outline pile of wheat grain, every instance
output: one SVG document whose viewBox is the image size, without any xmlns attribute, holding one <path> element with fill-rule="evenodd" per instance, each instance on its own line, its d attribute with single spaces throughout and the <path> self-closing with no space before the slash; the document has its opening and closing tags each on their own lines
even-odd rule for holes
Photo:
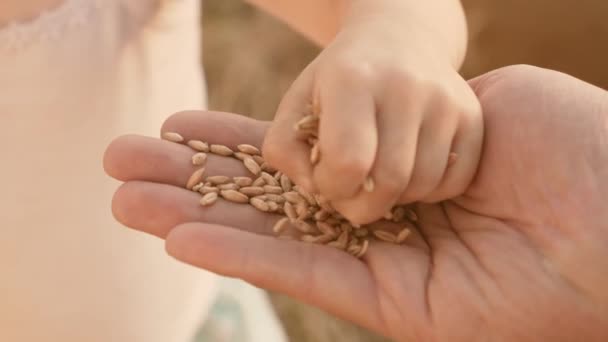
<svg viewBox="0 0 608 342">
<path fill-rule="evenodd" d="M 175 132 L 163 133 L 163 139 L 176 143 L 184 143 L 193 149 L 192 164 L 200 167 L 190 177 L 185 187 L 202 195 L 199 203 L 203 206 L 210 206 L 220 198 L 231 202 L 250 205 L 261 211 L 285 216 L 274 225 L 273 230 L 280 238 L 295 239 L 309 243 L 323 244 L 343 250 L 356 257 L 361 257 L 367 252 L 370 239 L 374 238 L 382 241 L 399 244 L 406 240 L 417 219 L 415 212 L 406 206 L 395 206 L 383 218 L 398 224 L 402 227 L 397 233 L 372 227 L 374 223 L 362 226 L 351 223 L 332 207 L 330 202 L 319 195 L 310 193 L 292 182 L 288 177 L 265 162 L 258 148 L 248 144 L 237 145 L 238 152 L 224 145 L 209 144 L 200 140 L 190 140 L 186 142 L 180 134 Z M 205 177 L 205 164 L 208 153 L 240 160 L 253 176 L 231 177 L 218 175 Z M 295 127 L 299 137 L 311 145 L 311 164 L 316 165 L 320 159 L 317 136 L 318 128 L 318 115 L 311 114 L 304 117 Z M 368 177 L 362 186 L 367 191 L 374 191 L 374 180 Z"/>
</svg>

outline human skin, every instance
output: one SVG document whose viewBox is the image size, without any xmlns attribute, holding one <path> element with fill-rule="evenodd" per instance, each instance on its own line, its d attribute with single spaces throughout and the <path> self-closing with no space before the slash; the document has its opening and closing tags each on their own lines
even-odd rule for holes
<svg viewBox="0 0 608 342">
<path fill-rule="evenodd" d="M 563 74 L 527 66 L 514 66 L 493 71 L 469 82 L 482 104 L 486 129 L 480 168 L 464 195 L 436 204 L 419 204 L 416 208 L 419 218 L 418 228 L 404 246 L 373 242 L 362 261 L 329 247 L 274 239 L 270 228 L 277 218 L 248 207 L 221 201 L 204 210 L 197 204 L 198 195 L 182 188 L 193 168 L 188 162 L 192 153 L 187 147 L 148 137 L 126 136 L 118 138 L 109 146 L 104 159 L 108 174 L 126 183 L 117 191 L 113 204 L 114 216 L 125 225 L 166 239 L 167 252 L 181 261 L 228 276 L 241 278 L 263 288 L 282 292 L 399 341 L 608 341 L 608 149 L 608 92 Z M 243 141 L 260 146 L 269 123 L 221 113 L 189 112 L 174 115 L 164 124 L 163 131 L 179 131 L 186 137 L 235 146 Z M 212 156 L 208 161 L 208 174 L 246 174 L 238 161 Z"/>
<path fill-rule="evenodd" d="M 323 51 L 303 70 L 283 97 L 263 145 L 263 151 L 267 161 L 306 189 L 320 193 L 353 222 L 365 223 L 380 219 L 394 204 L 416 201 L 434 202 L 461 194 L 473 178 L 479 159 L 483 134 L 480 106 L 473 92 L 458 71 L 466 53 L 467 29 L 464 13 L 459 0 L 435 0 L 429 1 L 407 0 L 249 0 L 324 47 Z M 292 135 L 294 124 L 311 111 L 311 106 L 320 110 L 319 136 L 320 162 L 313 168 L 309 161 L 309 145 Z M 368 176 L 375 181 L 374 192 L 363 191 L 362 185 Z M 457 162 L 448 166 L 450 152 L 458 155 Z"/>
</svg>

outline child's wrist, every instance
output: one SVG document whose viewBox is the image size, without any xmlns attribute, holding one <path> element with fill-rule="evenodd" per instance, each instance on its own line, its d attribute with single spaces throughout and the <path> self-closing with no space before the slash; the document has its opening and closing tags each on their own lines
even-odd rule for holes
<svg viewBox="0 0 608 342">
<path fill-rule="evenodd" d="M 442 27 L 435 27 L 434 22 L 420 13 L 412 11 L 408 11 L 409 7 L 403 5 L 403 0 L 395 1 L 353 0 L 344 0 L 339 2 L 337 10 L 341 17 L 338 34 L 347 31 L 353 32 L 362 36 L 375 34 L 374 41 L 393 45 L 398 44 L 414 50 L 419 48 L 426 52 L 431 52 L 437 60 L 445 59 L 455 70 L 459 69 L 463 62 L 466 54 L 467 44 L 467 30 L 464 24 L 460 32 L 452 32 Z"/>
</svg>

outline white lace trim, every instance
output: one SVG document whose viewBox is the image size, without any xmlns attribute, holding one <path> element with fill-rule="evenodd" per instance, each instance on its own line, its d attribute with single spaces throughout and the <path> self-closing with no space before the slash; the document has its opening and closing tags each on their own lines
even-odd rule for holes
<svg viewBox="0 0 608 342">
<path fill-rule="evenodd" d="M 48 42 L 53 42 L 63 37 L 66 32 L 79 28 L 90 22 L 93 17 L 101 7 L 104 2 L 107 4 L 114 2 L 109 0 L 65 0 L 65 2 L 53 9 L 42 12 L 38 17 L 32 20 L 24 21 L 14 21 L 4 26 L 0 27 L 0 52 L 16 52 L 26 48 L 32 44 L 43 41 Z"/>
</svg>

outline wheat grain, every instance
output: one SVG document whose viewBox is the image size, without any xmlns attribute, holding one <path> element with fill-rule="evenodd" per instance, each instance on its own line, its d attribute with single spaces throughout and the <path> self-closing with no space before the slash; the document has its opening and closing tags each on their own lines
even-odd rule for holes
<svg viewBox="0 0 608 342">
<path fill-rule="evenodd" d="M 231 179 L 230 177 L 219 175 L 215 176 L 211 176 L 206 178 L 206 181 L 214 185 L 219 185 L 229 183 Z"/>
<path fill-rule="evenodd" d="M 184 140 L 183 136 L 178 133 L 174 132 L 166 132 L 162 134 L 162 138 L 165 140 L 176 143 L 180 143 L 184 141 Z"/>
<path fill-rule="evenodd" d="M 293 205 L 289 202 L 285 202 L 283 208 L 284 212 L 287 216 L 292 222 L 297 220 L 297 216 L 298 216 Z"/>
<path fill-rule="evenodd" d="M 395 241 L 397 243 L 403 243 L 411 233 L 410 229 L 406 228 L 403 228 L 398 234 Z"/>
<path fill-rule="evenodd" d="M 203 152 L 205 153 L 209 152 L 209 145 L 206 143 L 202 141 L 198 140 L 191 140 L 187 142 L 187 145 L 193 149 L 199 152 Z"/>
<path fill-rule="evenodd" d="M 261 168 L 257 162 L 252 158 L 250 157 L 248 157 L 243 160 L 243 162 L 244 166 L 253 174 L 257 176 L 262 172 Z"/>
<path fill-rule="evenodd" d="M 219 188 L 215 187 L 204 186 L 199 189 L 199 193 L 203 194 L 203 195 L 214 192 L 217 193 L 219 193 Z"/>
<path fill-rule="evenodd" d="M 249 202 L 252 206 L 259 210 L 264 212 L 268 212 L 270 209 L 269 205 L 264 201 L 260 199 L 256 198 L 251 198 Z"/>
<path fill-rule="evenodd" d="M 248 203 L 250 198 L 246 195 L 238 191 L 234 190 L 222 190 L 221 192 L 220 190 L 220 195 L 225 199 L 232 202 L 239 203 Z"/>
<path fill-rule="evenodd" d="M 257 147 L 247 144 L 241 144 L 237 146 L 237 149 L 241 152 L 251 155 L 259 155 L 261 154 L 259 149 Z"/>
<path fill-rule="evenodd" d="M 250 157 L 255 160 L 258 165 L 260 165 L 264 163 L 266 161 L 260 156 L 258 155 L 254 155 Z"/>
<path fill-rule="evenodd" d="M 240 187 L 237 185 L 233 183 L 228 183 L 224 184 L 218 185 L 218 189 L 221 190 L 239 190 Z"/>
<path fill-rule="evenodd" d="M 267 193 L 265 194 L 267 199 L 267 200 L 275 202 L 279 204 L 281 204 L 285 202 L 286 201 L 284 197 L 281 195 Z"/>
<path fill-rule="evenodd" d="M 200 204 L 203 206 L 207 206 L 211 205 L 216 202 L 218 198 L 218 194 L 215 192 L 211 192 L 206 194 L 200 199 Z"/>
<path fill-rule="evenodd" d="M 192 164 L 196 166 L 204 165 L 207 159 L 207 154 L 203 152 L 201 152 L 194 154 L 192 157 Z"/>
<path fill-rule="evenodd" d="M 284 192 L 288 192 L 292 190 L 292 183 L 288 177 L 287 176 L 283 174 L 280 178 L 280 185 L 283 191 Z"/>
<path fill-rule="evenodd" d="M 261 172 L 260 175 L 261 178 L 263 178 L 266 184 L 266 185 L 275 186 L 280 186 L 279 181 L 276 180 L 272 175 L 267 172 Z"/>
<path fill-rule="evenodd" d="M 239 189 L 240 192 L 248 196 L 256 196 L 261 195 L 265 193 L 264 188 L 251 186 L 252 187 L 244 187 Z"/>
<path fill-rule="evenodd" d="M 200 192 L 198 191 L 204 187 L 204 183 L 201 182 L 193 186 L 191 190 L 195 192 Z"/>
<path fill-rule="evenodd" d="M 281 234 L 289 225 L 289 219 L 285 217 L 284 217 L 280 219 L 274 224 L 272 229 L 275 234 Z"/>
<path fill-rule="evenodd" d="M 397 237 L 392 233 L 382 230 L 374 230 L 373 232 L 374 236 L 383 241 L 392 243 L 396 243 L 397 239 Z"/>
<path fill-rule="evenodd" d="M 321 221 L 317 221 L 316 224 L 318 230 L 324 234 L 330 235 L 335 237 L 336 236 L 338 235 L 337 230 L 332 226 L 331 225 Z"/>
<path fill-rule="evenodd" d="M 266 194 L 282 194 L 283 192 L 282 188 L 279 186 L 265 185 L 263 188 Z"/>
<path fill-rule="evenodd" d="M 211 145 L 210 146 L 210 152 L 221 156 L 232 156 L 234 152 L 233 151 L 233 150 L 228 147 L 224 145 L 217 144 L 213 144 Z"/>
<path fill-rule="evenodd" d="M 396 206 L 384 215 L 384 219 L 406 225 L 396 234 L 382 230 L 372 229 L 350 222 L 334 209 L 330 202 L 319 194 L 312 194 L 292 182 L 289 178 L 266 163 L 255 146 L 241 143 L 235 152 L 227 146 L 215 144 L 211 145 L 199 140 L 191 140 L 185 143 L 197 152 L 192 157 L 192 164 L 199 166 L 205 164 L 208 159 L 208 152 L 241 160 L 249 172 L 258 178 L 244 177 L 210 176 L 203 180 L 204 167 L 194 171 L 186 184 L 186 188 L 202 194 L 200 201 L 201 206 L 208 206 L 216 202 L 219 197 L 235 203 L 247 203 L 262 212 L 274 213 L 286 215 L 274 224 L 272 230 L 282 239 L 293 239 L 293 235 L 283 234 L 291 224 L 299 234 L 301 241 L 322 244 L 337 248 L 357 257 L 363 257 L 367 252 L 370 244 L 368 237 L 372 237 L 382 241 L 401 244 L 411 235 L 411 225 L 419 219 L 413 210 L 402 206 Z M 316 134 L 318 118 L 304 118 L 299 124 L 299 130 L 308 134 L 305 139 L 311 147 L 311 164 L 319 162 L 318 141 Z M 182 135 L 165 133 L 163 139 L 180 143 L 184 141 Z M 362 185 L 365 191 L 373 191 L 375 187 L 374 180 L 369 176 Z"/>
<path fill-rule="evenodd" d="M 251 185 L 252 185 L 253 181 L 250 177 L 233 177 L 233 182 L 239 186 L 242 187 L 247 187 Z"/>
<path fill-rule="evenodd" d="M 194 186 L 202 182 L 203 178 L 203 174 L 205 170 L 205 168 L 200 168 L 192 173 L 187 182 L 186 187 L 187 189 L 192 190 Z"/>
<path fill-rule="evenodd" d="M 278 203 L 273 201 L 269 201 L 267 202 L 266 202 L 269 207 L 269 209 L 270 211 L 275 212 L 279 211 L 281 207 L 280 207 Z"/>
</svg>

